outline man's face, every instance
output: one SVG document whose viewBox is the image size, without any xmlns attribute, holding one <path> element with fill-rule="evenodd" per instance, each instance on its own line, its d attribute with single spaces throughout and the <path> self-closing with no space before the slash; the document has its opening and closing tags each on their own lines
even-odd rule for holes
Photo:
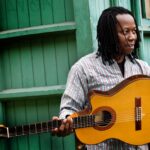
<svg viewBox="0 0 150 150">
<path fill-rule="evenodd" d="M 134 50 L 136 41 L 137 40 L 136 27 L 134 19 L 131 15 L 127 14 L 118 14 L 116 17 L 118 21 L 117 25 L 117 29 L 120 46 L 120 50 L 122 55 L 126 55 L 131 53 Z"/>
</svg>

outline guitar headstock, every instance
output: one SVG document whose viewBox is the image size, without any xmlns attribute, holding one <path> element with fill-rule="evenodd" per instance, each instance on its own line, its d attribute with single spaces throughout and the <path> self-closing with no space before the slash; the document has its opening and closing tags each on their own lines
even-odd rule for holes
<svg viewBox="0 0 150 150">
<path fill-rule="evenodd" d="M 7 138 L 8 136 L 8 128 L 3 125 L 0 125 L 0 138 Z"/>
</svg>

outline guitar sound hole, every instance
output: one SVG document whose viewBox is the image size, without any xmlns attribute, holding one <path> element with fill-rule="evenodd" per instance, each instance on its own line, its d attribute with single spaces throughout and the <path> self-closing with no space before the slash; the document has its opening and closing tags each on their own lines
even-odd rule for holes
<svg viewBox="0 0 150 150">
<path fill-rule="evenodd" d="M 110 107 L 106 106 L 102 107 L 99 107 L 93 111 L 93 113 L 95 116 L 95 126 L 94 128 L 98 130 L 106 130 L 112 127 L 116 120 L 116 114 L 114 110 Z"/>
<path fill-rule="evenodd" d="M 111 121 L 112 117 L 110 112 L 104 110 L 103 112 L 102 110 L 102 120 L 99 125 L 100 126 L 104 126 L 108 125 Z"/>
</svg>

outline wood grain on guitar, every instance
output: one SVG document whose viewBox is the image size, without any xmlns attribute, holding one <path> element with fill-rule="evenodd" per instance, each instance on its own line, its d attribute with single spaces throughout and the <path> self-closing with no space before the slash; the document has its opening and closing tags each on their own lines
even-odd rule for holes
<svg viewBox="0 0 150 150">
<path fill-rule="evenodd" d="M 75 130 L 76 135 L 79 140 L 80 141 L 85 144 L 96 144 L 104 141 L 111 138 L 118 139 L 132 145 L 140 145 L 145 144 L 150 142 L 150 135 L 149 137 L 150 129 L 150 77 L 142 75 L 137 75 L 130 77 L 125 80 L 112 89 L 108 91 L 104 92 L 100 91 L 93 91 L 89 93 L 89 97 L 91 106 L 83 110 L 83 111 L 72 114 L 73 122 L 73 127 Z M 0 124 L 0 137 L 7 138 L 24 135 L 33 134 L 44 132 L 50 132 L 52 128 L 59 127 L 61 124 L 62 120 L 57 121 L 52 121 L 37 123 L 26 125 L 22 125 L 14 127 L 6 127 Z"/>
</svg>

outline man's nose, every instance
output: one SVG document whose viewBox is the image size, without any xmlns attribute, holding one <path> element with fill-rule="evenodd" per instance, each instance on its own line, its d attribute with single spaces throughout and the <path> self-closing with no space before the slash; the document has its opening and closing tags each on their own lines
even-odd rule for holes
<svg viewBox="0 0 150 150">
<path fill-rule="evenodd" d="M 137 38 L 137 34 L 136 33 L 131 31 L 128 36 L 128 39 L 131 40 L 135 40 Z"/>
</svg>

